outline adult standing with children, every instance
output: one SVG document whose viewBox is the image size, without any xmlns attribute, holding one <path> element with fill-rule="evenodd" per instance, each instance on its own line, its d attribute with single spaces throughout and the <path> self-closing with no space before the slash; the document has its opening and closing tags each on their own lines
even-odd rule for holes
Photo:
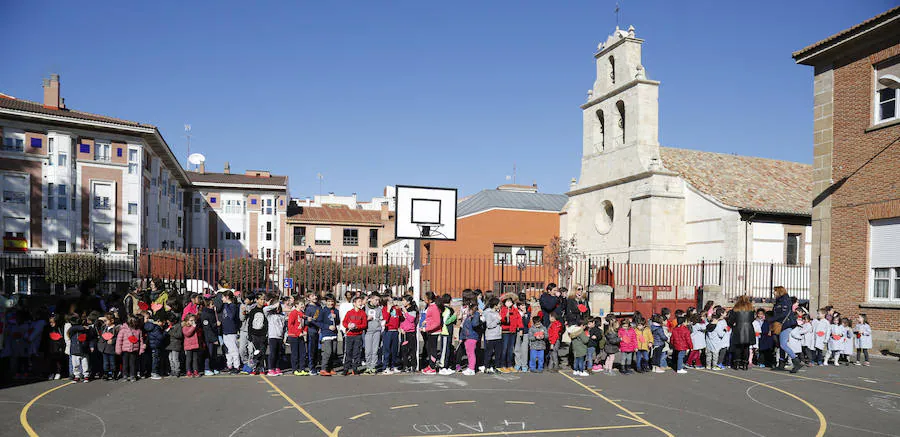
<svg viewBox="0 0 900 437">
<path fill-rule="evenodd" d="M 566 314 L 565 318 L 568 325 L 575 325 L 578 319 L 586 321 L 590 315 L 590 306 L 585 292 L 582 285 L 576 284 L 575 288 L 568 294 Z"/>
<path fill-rule="evenodd" d="M 558 297 L 555 295 L 556 291 L 556 283 L 549 283 L 539 299 L 539 304 L 541 309 L 542 323 L 547 328 L 550 324 L 550 314 L 555 312 L 559 302 Z"/>
<path fill-rule="evenodd" d="M 786 289 L 782 286 L 778 286 L 774 288 L 775 300 L 772 317 L 768 319 L 770 323 L 772 333 L 778 336 L 780 348 L 786 353 L 791 360 L 793 365 L 790 373 L 796 373 L 802 365 L 796 354 L 789 345 L 791 330 L 797 326 L 797 316 L 793 309 L 793 302 Z M 782 360 L 773 370 L 785 370 L 786 361 Z"/>
<path fill-rule="evenodd" d="M 742 295 L 737 299 L 731 312 L 727 315 L 726 320 L 728 325 L 731 329 L 731 339 L 732 359 L 733 367 L 740 370 L 749 370 L 749 349 L 751 345 L 755 344 L 755 332 L 753 327 L 754 311 L 752 303 L 747 295 Z"/>
</svg>

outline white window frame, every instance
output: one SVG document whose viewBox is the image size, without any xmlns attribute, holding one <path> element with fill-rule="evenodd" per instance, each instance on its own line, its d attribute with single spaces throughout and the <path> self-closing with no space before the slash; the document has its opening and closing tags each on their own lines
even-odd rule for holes
<svg viewBox="0 0 900 437">
<path fill-rule="evenodd" d="M 127 154 L 128 152 L 128 174 L 134 175 L 138 174 L 140 167 L 140 153 L 138 149 L 133 148 L 129 148 Z"/>
<path fill-rule="evenodd" d="M 111 152 L 111 147 L 110 143 L 106 142 L 101 142 L 97 141 L 94 145 L 94 160 L 96 161 L 109 162 L 111 159 L 110 150 Z"/>
<path fill-rule="evenodd" d="M 24 152 L 25 144 L 25 133 L 22 131 L 5 128 L 3 132 L 2 142 L 0 142 L 0 150 L 8 152 Z"/>
<path fill-rule="evenodd" d="M 68 197 L 67 188 L 66 184 L 57 184 L 56 188 L 57 192 L 57 198 L 56 209 L 61 210 L 68 210 Z"/>
<path fill-rule="evenodd" d="M 879 124 L 896 120 L 900 117 L 900 89 L 893 89 L 894 93 L 893 99 L 889 99 L 886 101 L 893 101 L 894 107 L 894 116 L 887 118 L 883 118 L 881 115 L 881 94 L 877 84 L 880 76 L 879 71 L 883 72 L 886 69 L 897 66 L 900 60 L 898 60 L 888 65 L 883 64 L 880 68 L 877 67 L 873 69 L 874 75 L 874 82 L 876 86 L 873 97 L 874 102 L 873 107 L 874 124 Z"/>
<path fill-rule="evenodd" d="M 138 205 L 139 204 L 135 202 L 131 202 L 127 204 L 127 214 L 130 215 L 137 215 L 139 210 Z M 133 205 L 134 209 L 132 211 L 132 207 Z"/>
<path fill-rule="evenodd" d="M 870 268 L 870 283 L 868 301 L 878 303 L 885 303 L 900 304 L 900 267 L 895 267 L 891 268 Z M 875 292 L 876 281 L 888 281 L 887 297 L 876 297 Z M 876 278 L 876 270 L 887 270 L 888 276 L 887 278 Z"/>
</svg>

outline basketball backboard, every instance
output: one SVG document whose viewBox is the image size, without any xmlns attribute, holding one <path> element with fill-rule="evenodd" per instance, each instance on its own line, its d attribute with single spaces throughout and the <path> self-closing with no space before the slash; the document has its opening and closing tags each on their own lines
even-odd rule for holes
<svg viewBox="0 0 900 437">
<path fill-rule="evenodd" d="M 444 188 L 409 186 L 397 185 L 396 190 L 396 205 L 395 238 L 423 239 L 434 240 L 456 240 L 457 190 L 450 188 Z"/>
</svg>

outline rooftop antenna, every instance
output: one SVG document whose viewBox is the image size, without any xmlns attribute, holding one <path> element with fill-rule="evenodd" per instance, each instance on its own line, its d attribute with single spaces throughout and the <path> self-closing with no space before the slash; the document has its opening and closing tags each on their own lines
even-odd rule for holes
<svg viewBox="0 0 900 437">
<path fill-rule="evenodd" d="M 317 173 L 317 178 L 319 181 L 319 195 L 322 196 L 322 190 L 324 178 L 324 175 L 321 173 Z"/>
<path fill-rule="evenodd" d="M 505 180 L 510 181 L 511 180 L 513 185 L 517 184 L 516 183 L 516 178 L 517 174 L 516 165 L 514 161 L 513 166 L 512 176 L 508 175 L 507 175 Z"/>
<path fill-rule="evenodd" d="M 619 26 L 620 9 L 619 0 L 618 2 L 617 0 L 615 9 L 616 19 L 616 28 L 620 27 Z"/>
<path fill-rule="evenodd" d="M 189 124 L 184 124 L 185 137 L 187 138 L 187 151 L 189 157 L 191 154 L 191 125 Z"/>
</svg>

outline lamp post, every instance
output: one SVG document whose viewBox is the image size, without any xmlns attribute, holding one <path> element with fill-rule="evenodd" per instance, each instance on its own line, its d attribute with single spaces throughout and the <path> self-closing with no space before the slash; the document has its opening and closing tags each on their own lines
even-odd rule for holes
<svg viewBox="0 0 900 437">
<path fill-rule="evenodd" d="M 522 274 L 526 267 L 526 257 L 527 255 L 525 249 L 520 247 L 516 254 L 517 263 L 517 267 L 519 274 L 519 283 L 518 285 L 524 289 L 522 281 Z"/>
<path fill-rule="evenodd" d="M 314 249 L 309 245 L 305 250 L 307 270 L 307 274 L 305 284 L 307 293 L 310 291 L 311 277 L 312 270 L 311 261 L 314 257 L 315 253 Z"/>
<path fill-rule="evenodd" d="M 506 262 L 507 260 L 505 256 L 501 256 L 500 258 L 501 272 L 501 277 L 499 294 L 502 296 L 505 292 L 504 286 L 505 278 L 505 268 Z"/>
</svg>

